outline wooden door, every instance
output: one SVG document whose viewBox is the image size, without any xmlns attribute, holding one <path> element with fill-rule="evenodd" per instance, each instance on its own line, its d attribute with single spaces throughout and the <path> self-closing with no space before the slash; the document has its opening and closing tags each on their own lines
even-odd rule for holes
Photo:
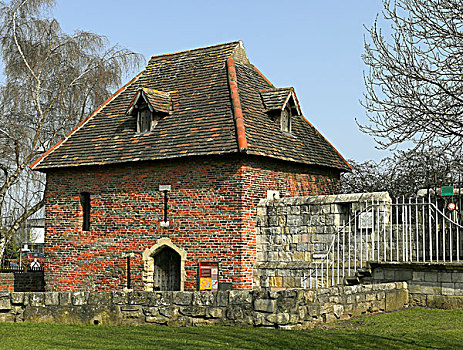
<svg viewBox="0 0 463 350">
<path fill-rule="evenodd" d="M 180 291 L 180 255 L 172 249 L 168 247 L 165 247 L 159 252 L 154 256 L 154 289 L 162 291 Z"/>
</svg>

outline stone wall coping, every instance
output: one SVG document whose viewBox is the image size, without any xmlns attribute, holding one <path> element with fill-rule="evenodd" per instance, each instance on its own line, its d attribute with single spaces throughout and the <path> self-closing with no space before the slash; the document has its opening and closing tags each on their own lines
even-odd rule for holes
<svg viewBox="0 0 463 350">
<path fill-rule="evenodd" d="M 118 304 L 134 304 L 132 298 L 142 298 L 146 296 L 152 296 L 189 294 L 198 296 L 207 295 L 228 294 L 232 298 L 237 296 L 250 295 L 259 298 L 266 298 L 268 293 L 271 298 L 275 298 L 279 295 L 286 297 L 291 294 L 297 293 L 302 290 L 297 288 L 280 290 L 281 291 L 269 291 L 264 288 L 263 289 L 245 290 L 211 291 L 118 291 L 84 291 L 76 292 L 70 291 L 48 292 L 14 292 L 10 293 L 6 292 L 0 293 L 0 297 L 22 297 L 40 298 L 52 295 L 62 295 L 73 299 L 82 299 L 79 303 L 86 303 L 90 297 L 109 295 L 113 296 Z M 408 289 L 407 282 L 383 282 L 375 284 L 362 284 L 350 286 L 341 285 L 330 287 L 314 289 L 302 289 L 305 292 L 312 292 L 316 294 L 323 294 L 335 292 L 339 293 L 352 294 L 373 290 Z"/>
<path fill-rule="evenodd" d="M 260 262 L 256 262 L 254 266 L 255 269 L 298 269 L 296 270 L 304 269 L 308 269 L 313 267 L 313 262 L 305 261 L 262 261 Z"/>
<path fill-rule="evenodd" d="M 445 271 L 463 271 L 463 262 L 401 262 L 383 262 L 371 261 L 367 263 L 372 269 L 383 268 L 404 269 L 418 271 L 440 270 Z"/>
<path fill-rule="evenodd" d="M 279 199 L 261 199 L 258 205 L 260 207 L 269 207 L 285 205 L 293 205 L 316 204 L 336 204 L 360 202 L 378 201 L 385 201 L 390 203 L 391 199 L 388 192 L 372 192 L 370 193 L 357 193 L 349 194 L 327 195 L 296 197 L 287 197 Z"/>
<path fill-rule="evenodd" d="M 251 303 L 253 299 L 276 299 L 280 297 L 286 298 L 295 296 L 302 292 L 307 293 L 311 293 L 315 296 L 328 295 L 353 295 L 365 292 L 399 290 L 408 289 L 408 282 L 380 282 L 382 283 L 347 286 L 342 285 L 317 289 L 297 288 L 272 291 L 264 288 L 245 291 L 240 290 L 218 291 L 213 292 L 209 291 L 128 291 L 96 291 L 74 292 L 70 291 L 50 292 L 0 292 L 0 299 L 11 298 L 12 302 L 16 304 L 33 305 L 37 304 L 43 306 L 49 305 L 78 306 L 91 305 L 104 302 L 106 304 L 111 303 L 115 305 L 144 305 L 163 298 L 170 300 L 177 297 L 181 299 L 187 296 L 188 304 L 192 302 L 195 304 L 195 299 L 202 298 L 211 299 L 227 297 L 228 302 L 221 306 L 227 306 L 226 304 L 235 304 L 235 301 L 239 299 L 239 304 Z M 47 300 L 56 300 L 51 305 Z M 213 301 L 210 305 L 214 305 Z"/>
</svg>

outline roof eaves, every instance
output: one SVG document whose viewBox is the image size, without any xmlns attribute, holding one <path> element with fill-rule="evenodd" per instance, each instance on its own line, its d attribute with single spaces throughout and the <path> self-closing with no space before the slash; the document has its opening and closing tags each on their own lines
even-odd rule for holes
<svg viewBox="0 0 463 350">
<path fill-rule="evenodd" d="M 186 154 L 181 154 L 165 156 L 149 157 L 143 158 L 139 157 L 119 159 L 112 159 L 107 161 L 105 160 L 92 162 L 92 161 L 68 164 L 64 165 L 56 165 L 43 168 L 46 169 L 53 169 L 72 168 L 88 166 L 98 166 L 120 164 L 127 163 L 131 163 L 143 161 L 159 161 L 199 156 L 227 155 L 236 154 L 235 150 L 231 151 L 219 151 L 204 153 L 200 153 L 194 152 Z"/>
<path fill-rule="evenodd" d="M 257 151 L 253 151 L 249 150 L 247 154 L 253 155 L 271 158 L 280 160 L 285 161 L 301 164 L 308 166 L 316 167 L 320 167 L 333 169 L 337 169 L 341 171 L 346 171 L 347 169 L 342 167 L 338 167 L 333 165 L 321 164 L 319 162 L 311 161 L 306 161 L 292 157 L 279 155 L 278 156 Z"/>
<path fill-rule="evenodd" d="M 79 130 L 97 114 L 128 87 L 137 80 L 141 76 L 144 70 L 137 75 L 112 95 L 95 110 L 95 111 L 85 118 L 62 139 L 50 148 L 29 166 L 30 169 L 34 170 L 38 169 L 41 162 L 46 158 L 53 152 L 55 151 L 75 133 Z"/>
<path fill-rule="evenodd" d="M 301 114 L 300 117 L 302 119 L 312 127 L 318 135 L 322 137 L 332 148 L 338 155 L 344 163 L 345 163 L 346 167 L 338 167 L 343 170 L 350 171 L 352 170 L 352 167 L 339 152 L 331 143 L 331 142 L 326 139 L 305 117 Z"/>
<path fill-rule="evenodd" d="M 128 108 L 126 112 L 126 115 L 130 115 L 133 112 L 135 104 L 139 101 L 138 100 L 142 93 L 142 88 L 138 89 L 131 101 Z"/>
</svg>

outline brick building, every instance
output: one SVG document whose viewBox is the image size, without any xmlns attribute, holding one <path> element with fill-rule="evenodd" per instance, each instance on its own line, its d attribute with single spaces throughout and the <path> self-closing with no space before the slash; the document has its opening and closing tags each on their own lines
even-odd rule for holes
<svg viewBox="0 0 463 350">
<path fill-rule="evenodd" d="M 266 197 L 268 190 L 279 191 L 281 196 L 332 194 L 338 192 L 340 173 L 349 170 L 349 165 L 322 135 L 303 117 L 293 88 L 276 88 L 249 62 L 241 42 L 233 42 L 219 45 L 152 57 L 144 70 L 112 96 L 62 140 L 30 166 L 47 174 L 45 251 L 48 259 L 45 277 L 48 291 L 118 290 L 129 286 L 136 290 L 197 290 L 200 278 L 204 288 L 216 288 L 217 284 L 235 289 L 251 289 L 253 265 L 256 257 L 256 207 L 259 199 Z"/>
</svg>

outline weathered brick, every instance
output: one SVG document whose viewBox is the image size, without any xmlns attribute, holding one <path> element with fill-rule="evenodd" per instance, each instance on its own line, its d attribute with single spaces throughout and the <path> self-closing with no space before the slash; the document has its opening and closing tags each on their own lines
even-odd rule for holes
<svg viewBox="0 0 463 350">
<path fill-rule="evenodd" d="M 232 282 L 234 290 L 251 290 L 253 285 L 252 273 L 257 254 L 256 241 L 257 205 L 269 189 L 278 189 L 282 197 L 338 193 L 339 187 L 339 171 L 306 166 L 262 158 L 230 156 L 218 156 L 200 157 L 119 165 L 57 169 L 47 174 L 48 187 L 45 197 L 47 210 L 46 223 L 46 242 L 47 268 L 44 273 L 47 291 L 88 291 L 123 290 L 127 285 L 127 263 L 124 253 L 131 252 L 135 255 L 131 260 L 131 288 L 137 291 L 144 290 L 142 253 L 153 246 L 161 238 L 169 238 L 173 244 L 186 251 L 184 290 L 194 290 L 198 288 L 198 261 L 219 261 L 221 282 Z M 79 195 L 82 191 L 91 193 L 91 222 L 89 231 L 82 232 L 82 212 Z M 161 228 L 159 222 L 163 221 L 164 195 L 159 189 L 159 184 L 170 184 L 172 189 L 168 194 L 168 215 L 169 227 Z M 296 213 L 301 210 L 294 207 L 290 211 L 291 224 L 299 224 L 301 217 Z M 266 212 L 268 225 L 277 212 L 267 208 Z M 279 227 L 276 221 L 273 232 L 286 233 L 287 227 Z"/>
</svg>

